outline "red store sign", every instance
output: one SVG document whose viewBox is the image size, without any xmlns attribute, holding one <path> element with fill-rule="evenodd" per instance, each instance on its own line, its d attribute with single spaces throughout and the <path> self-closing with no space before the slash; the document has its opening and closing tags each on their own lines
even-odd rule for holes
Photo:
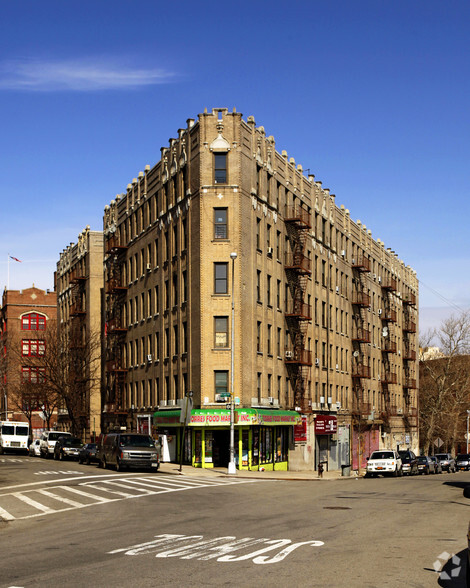
<svg viewBox="0 0 470 588">
<path fill-rule="evenodd" d="M 337 432 L 337 419 L 335 416 L 323 415 L 318 415 L 315 419 L 315 434 L 333 434 Z"/>
</svg>

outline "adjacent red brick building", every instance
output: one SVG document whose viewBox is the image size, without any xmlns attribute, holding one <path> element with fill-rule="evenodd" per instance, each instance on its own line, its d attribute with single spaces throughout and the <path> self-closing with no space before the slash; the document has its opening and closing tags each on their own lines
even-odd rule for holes
<svg viewBox="0 0 470 588">
<path fill-rule="evenodd" d="M 0 335 L 2 342 L 2 350 L 0 366 L 1 407 L 0 420 L 28 421 L 24 412 L 19 409 L 16 400 L 19 382 L 28 382 L 33 385 L 43 383 L 46 378 L 45 368 L 41 364 L 41 357 L 45 352 L 45 340 L 47 329 L 56 328 L 57 306 L 57 299 L 56 292 L 33 287 L 22 290 L 4 290 L 0 312 Z M 40 416 L 40 410 L 34 410 L 32 416 L 33 437 L 37 437 L 45 426 L 44 421 Z M 8 348 L 15 345 L 14 349 Z"/>
</svg>

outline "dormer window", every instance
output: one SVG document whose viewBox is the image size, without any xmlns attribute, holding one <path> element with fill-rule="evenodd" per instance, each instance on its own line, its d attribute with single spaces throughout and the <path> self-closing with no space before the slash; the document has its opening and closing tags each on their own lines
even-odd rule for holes
<svg viewBox="0 0 470 588">
<path fill-rule="evenodd" d="M 218 153 L 214 153 L 214 184 L 227 184 L 227 152 Z"/>
</svg>

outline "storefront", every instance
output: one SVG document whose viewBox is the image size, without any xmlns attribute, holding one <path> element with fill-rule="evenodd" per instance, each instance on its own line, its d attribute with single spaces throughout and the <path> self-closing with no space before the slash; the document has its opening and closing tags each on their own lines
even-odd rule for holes
<svg viewBox="0 0 470 588">
<path fill-rule="evenodd" d="M 294 411 L 289 411 L 246 408 L 236 408 L 234 416 L 234 429 L 235 435 L 234 450 L 236 467 L 241 470 L 287 470 L 289 445 L 292 438 L 293 427 L 301 422 L 301 416 Z M 227 467 L 230 455 L 230 411 L 226 409 L 192 409 L 186 437 L 183 462 L 202 468 Z M 154 414 L 154 425 L 159 436 L 170 436 L 177 441 L 176 455 L 180 455 L 182 428 L 180 421 L 181 410 L 159 411 Z"/>
<path fill-rule="evenodd" d="M 328 415 L 317 415 L 315 418 L 315 437 L 316 443 L 315 450 L 316 462 L 315 467 L 317 468 L 321 463 L 325 471 L 339 469 L 338 459 L 337 442 L 337 420 L 336 416 Z"/>
</svg>

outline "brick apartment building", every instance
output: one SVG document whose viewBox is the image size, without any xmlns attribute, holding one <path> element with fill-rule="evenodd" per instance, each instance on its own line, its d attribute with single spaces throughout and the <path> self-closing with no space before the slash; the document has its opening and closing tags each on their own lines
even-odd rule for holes
<svg viewBox="0 0 470 588">
<path fill-rule="evenodd" d="M 41 409 L 43 389 L 46 379 L 46 370 L 43 360 L 46 348 L 46 339 L 49 331 L 56 328 L 57 300 L 55 292 L 33 287 L 22 290 L 4 290 L 0 315 L 0 333 L 3 351 L 0 363 L 1 399 L 1 419 L 13 420 L 26 422 L 31 418 L 32 435 L 37 438 L 45 427 Z M 55 415 L 50 422 L 55 423 Z"/>
<path fill-rule="evenodd" d="M 57 312 L 59 335 L 66 343 L 70 359 L 75 365 L 81 364 L 82 373 L 76 374 L 75 382 L 58 409 L 58 421 L 62 428 L 69 430 L 73 427 L 70 413 L 72 409 L 76 420 L 75 431 L 84 441 L 92 441 L 101 430 L 101 400 L 102 314 L 103 264 L 103 233 L 99 231 L 92 231 L 88 225 L 79 235 L 76 243 L 71 243 L 60 255 L 56 272 Z"/>
<path fill-rule="evenodd" d="M 417 365 L 418 281 L 415 272 L 359 222 L 352 221 L 348 210 L 335 204 L 335 197 L 283 151 L 277 152 L 275 141 L 250 115 L 246 121 L 235 110 L 215 109 L 189 121 L 163 149 L 155 167 L 147 166 L 104 210 L 104 316 L 105 326 L 103 398 L 103 430 L 122 427 L 161 434 L 169 459 L 175 459 L 181 446 L 181 402 L 186 393 L 192 392 L 194 405 L 184 444 L 184 459 L 201 468 L 227 464 L 230 414 L 225 405 L 232 394 L 235 402 L 236 460 L 239 469 L 313 469 L 322 461 L 332 470 L 351 463 L 356 470 L 375 447 L 418 448 L 417 407 Z M 231 327 L 232 303 L 234 311 L 234 333 Z"/>
</svg>

